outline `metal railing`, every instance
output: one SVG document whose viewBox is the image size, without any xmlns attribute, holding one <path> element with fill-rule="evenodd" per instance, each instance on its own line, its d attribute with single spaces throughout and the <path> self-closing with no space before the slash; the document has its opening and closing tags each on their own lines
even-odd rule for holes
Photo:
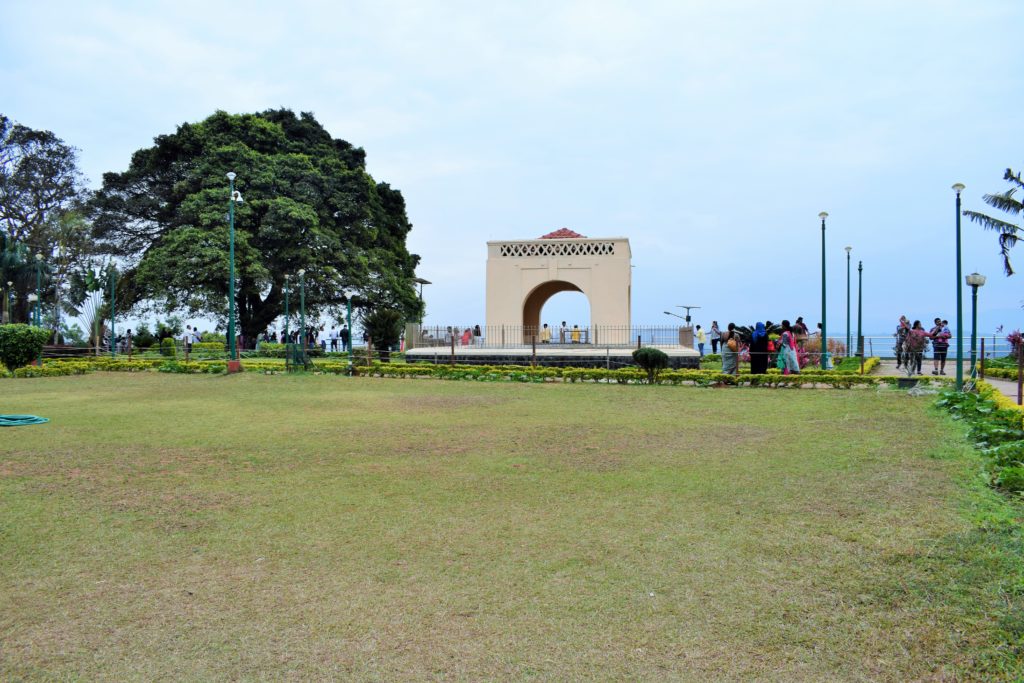
<svg viewBox="0 0 1024 683">
<path fill-rule="evenodd" d="M 449 347 L 453 345 L 457 348 L 531 348 L 533 344 L 568 347 L 583 345 L 595 347 L 635 347 L 639 344 L 656 346 L 693 348 L 693 330 L 687 327 L 665 326 L 629 326 L 571 325 L 545 328 L 519 325 L 470 326 L 462 325 L 428 326 L 411 323 L 406 325 L 405 346 L 406 350 L 428 347 Z"/>
</svg>

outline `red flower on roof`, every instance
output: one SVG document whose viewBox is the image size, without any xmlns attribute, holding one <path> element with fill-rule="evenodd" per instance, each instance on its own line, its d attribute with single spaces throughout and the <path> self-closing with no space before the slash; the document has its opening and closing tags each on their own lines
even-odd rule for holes
<svg viewBox="0 0 1024 683">
<path fill-rule="evenodd" d="M 537 239 L 562 239 L 585 238 L 585 236 L 568 229 L 569 228 L 562 228 L 542 236 Z"/>
</svg>

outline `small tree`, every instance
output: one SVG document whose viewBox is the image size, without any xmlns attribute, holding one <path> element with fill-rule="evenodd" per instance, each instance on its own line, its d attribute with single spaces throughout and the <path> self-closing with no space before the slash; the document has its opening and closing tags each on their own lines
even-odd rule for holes
<svg viewBox="0 0 1024 683">
<path fill-rule="evenodd" d="M 669 363 L 669 359 L 668 355 L 659 349 L 651 347 L 643 347 L 632 352 L 633 360 L 643 369 L 647 372 L 647 382 L 652 385 L 657 381 L 657 377 L 660 370 L 667 368 Z"/>
<path fill-rule="evenodd" d="M 49 330 L 22 324 L 10 324 L 8 325 L 0 325 L 0 361 L 11 371 L 29 364 L 39 356 L 50 335 Z"/>
<path fill-rule="evenodd" d="M 381 362 L 389 362 L 389 355 L 391 348 L 398 344 L 401 337 L 403 321 L 403 314 L 398 310 L 386 308 L 378 308 L 372 310 L 363 317 L 362 324 L 374 347 L 380 351 Z"/>
</svg>

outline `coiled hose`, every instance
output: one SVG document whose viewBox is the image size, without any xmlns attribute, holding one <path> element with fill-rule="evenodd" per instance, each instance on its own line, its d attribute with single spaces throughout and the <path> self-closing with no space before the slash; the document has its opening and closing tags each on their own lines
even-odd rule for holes
<svg viewBox="0 0 1024 683">
<path fill-rule="evenodd" d="M 5 427 L 38 424 L 49 422 L 49 418 L 40 417 L 32 415 L 0 415 L 0 427 Z"/>
</svg>

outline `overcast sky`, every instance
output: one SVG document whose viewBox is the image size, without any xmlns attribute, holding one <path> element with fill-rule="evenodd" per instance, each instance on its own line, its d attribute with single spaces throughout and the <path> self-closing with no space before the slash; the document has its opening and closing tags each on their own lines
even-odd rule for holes
<svg viewBox="0 0 1024 683">
<path fill-rule="evenodd" d="M 1003 170 L 1024 167 L 1021 124 L 1024 5 L 1020 0 L 957 2 L 732 2 L 348 2 L 344 3 L 50 2 L 6 0 L 0 32 L 1 111 L 28 127 L 49 129 L 81 150 L 81 165 L 94 186 L 105 171 L 123 171 L 133 152 L 182 123 L 202 120 L 216 110 L 251 112 L 279 106 L 314 113 L 333 135 L 366 149 L 371 175 L 402 190 L 413 226 L 408 247 L 421 256 L 428 324 L 484 322 L 486 240 L 532 238 L 564 226 L 590 237 L 626 236 L 633 247 L 633 323 L 669 324 L 664 312 L 679 304 L 699 305 L 697 323 L 804 317 L 812 325 L 820 320 L 820 210 L 828 211 L 827 252 L 829 333 L 846 334 L 846 244 L 853 247 L 855 309 L 857 260 L 864 260 L 864 332 L 889 332 L 900 314 L 927 321 L 939 314 L 955 322 L 955 182 L 965 182 L 964 208 L 983 209 L 982 194 L 1004 190 Z M 980 329 L 1022 327 L 1024 246 L 1015 251 L 1021 275 L 1004 277 L 994 235 L 964 222 L 963 268 L 989 276 L 979 296 Z M 590 315 L 582 295 L 565 293 L 550 300 L 542 319 L 585 323 Z M 971 298 L 966 290 L 964 316 L 969 325 Z"/>
</svg>

